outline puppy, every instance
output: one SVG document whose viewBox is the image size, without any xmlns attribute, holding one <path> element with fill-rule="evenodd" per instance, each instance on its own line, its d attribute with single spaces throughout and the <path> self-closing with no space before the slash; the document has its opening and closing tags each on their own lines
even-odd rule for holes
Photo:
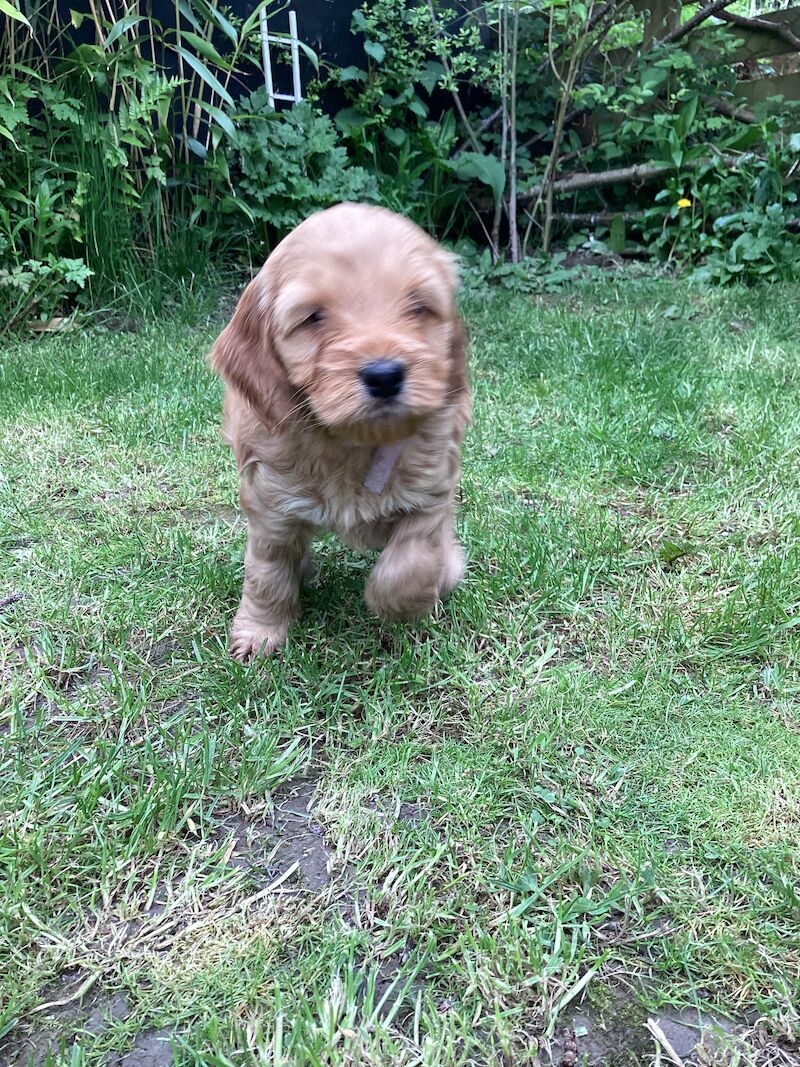
<svg viewBox="0 0 800 1067">
<path fill-rule="evenodd" d="M 344 203 L 309 217 L 280 243 L 242 295 L 232 319 L 216 341 L 210 360 L 227 384 L 222 433 L 234 452 L 240 476 L 240 502 L 248 523 L 243 595 L 231 629 L 230 652 L 240 661 L 281 648 L 297 615 L 299 582 L 310 568 L 309 544 L 314 529 L 332 530 L 357 551 L 383 549 L 365 587 L 366 604 L 379 617 L 411 620 L 425 615 L 460 582 L 465 560 L 454 534 L 454 492 L 460 472 L 460 448 L 471 405 L 463 325 L 455 308 L 456 274 L 453 259 L 411 221 L 379 207 Z"/>
</svg>

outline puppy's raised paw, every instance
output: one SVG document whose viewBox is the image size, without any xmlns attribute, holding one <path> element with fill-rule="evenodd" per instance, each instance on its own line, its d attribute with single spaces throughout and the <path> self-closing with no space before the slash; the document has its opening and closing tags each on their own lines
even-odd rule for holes
<svg viewBox="0 0 800 1067">
<path fill-rule="evenodd" d="M 367 582 L 364 595 L 365 601 L 370 611 L 380 618 L 390 621 L 416 621 L 432 613 L 438 601 L 438 590 L 435 584 L 425 585 L 388 585 L 374 575 Z"/>
<path fill-rule="evenodd" d="M 241 662 L 246 663 L 256 657 L 265 657 L 284 647 L 287 635 L 287 627 L 274 627 L 270 628 L 260 627 L 248 622 L 240 622 L 236 620 L 233 625 L 231 632 L 229 646 L 230 652 L 233 657 Z"/>
</svg>

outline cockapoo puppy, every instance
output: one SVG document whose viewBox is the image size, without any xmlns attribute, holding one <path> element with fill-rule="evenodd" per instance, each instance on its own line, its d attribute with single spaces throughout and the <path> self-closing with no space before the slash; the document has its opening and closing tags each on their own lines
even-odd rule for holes
<svg viewBox="0 0 800 1067">
<path fill-rule="evenodd" d="M 281 242 L 242 295 L 232 319 L 215 342 L 211 364 L 226 382 L 223 434 L 234 452 L 240 476 L 240 501 L 248 523 L 243 596 L 231 629 L 230 650 L 240 661 L 281 648 L 298 610 L 299 583 L 310 566 L 309 545 L 314 529 L 334 530 L 346 544 L 361 551 L 382 549 L 365 587 L 366 604 L 375 614 L 388 619 L 415 619 L 427 613 L 461 581 L 465 556 L 454 535 L 454 494 L 460 471 L 460 448 L 471 405 L 463 326 L 455 305 L 457 278 L 453 259 L 413 222 L 379 207 L 346 203 L 310 216 Z"/>
</svg>

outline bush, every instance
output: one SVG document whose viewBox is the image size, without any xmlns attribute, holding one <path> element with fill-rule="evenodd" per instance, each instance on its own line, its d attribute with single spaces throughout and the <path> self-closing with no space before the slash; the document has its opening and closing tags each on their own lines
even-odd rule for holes
<svg viewBox="0 0 800 1067">
<path fill-rule="evenodd" d="M 296 104 L 291 110 L 279 113 L 269 108 L 266 91 L 260 89 L 251 95 L 237 114 L 237 128 L 230 141 L 228 151 L 233 187 L 241 208 L 256 228 L 250 234 L 260 249 L 266 253 L 277 239 L 299 223 L 311 212 L 345 200 L 378 201 L 379 193 L 375 178 L 362 168 L 351 164 L 332 120 L 306 102 Z"/>
</svg>

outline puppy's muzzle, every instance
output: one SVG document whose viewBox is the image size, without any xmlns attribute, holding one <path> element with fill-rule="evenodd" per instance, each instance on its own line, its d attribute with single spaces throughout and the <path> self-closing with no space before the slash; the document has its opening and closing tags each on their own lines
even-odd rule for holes
<svg viewBox="0 0 800 1067">
<path fill-rule="evenodd" d="M 383 359 L 369 362 L 360 368 L 359 375 L 370 396 L 380 400 L 390 400 L 398 396 L 402 389 L 405 378 L 405 367 L 400 361 Z"/>
</svg>

